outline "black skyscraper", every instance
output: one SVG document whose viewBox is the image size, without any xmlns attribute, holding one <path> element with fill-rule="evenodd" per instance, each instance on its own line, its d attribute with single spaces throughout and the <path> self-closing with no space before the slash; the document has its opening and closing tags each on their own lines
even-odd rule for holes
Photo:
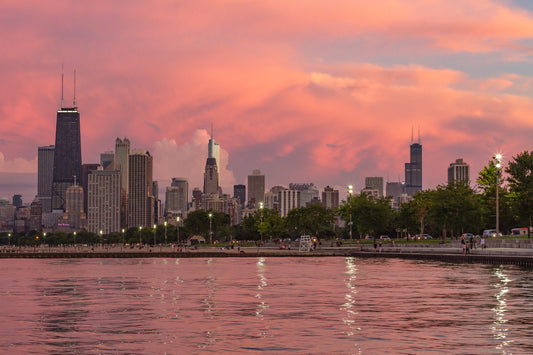
<svg viewBox="0 0 533 355">
<path fill-rule="evenodd" d="M 78 182 L 81 176 L 81 145 L 80 122 L 80 115 L 76 107 L 68 108 L 62 107 L 57 113 L 56 134 L 54 156 L 54 165 L 52 191 L 52 209 L 65 209 L 65 199 L 66 189 L 74 183 L 74 178 Z"/>
<path fill-rule="evenodd" d="M 419 134 L 418 143 L 412 143 L 410 146 L 410 163 L 405 163 L 405 181 L 406 193 L 411 196 L 422 190 L 422 146 L 420 143 L 420 132 Z"/>
</svg>

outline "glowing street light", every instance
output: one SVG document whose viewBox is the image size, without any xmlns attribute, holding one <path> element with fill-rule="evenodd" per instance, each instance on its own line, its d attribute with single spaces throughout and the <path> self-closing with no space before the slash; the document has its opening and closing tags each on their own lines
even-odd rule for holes
<svg viewBox="0 0 533 355">
<path fill-rule="evenodd" d="M 353 191 L 353 185 L 348 185 L 348 193 L 349 197 L 348 204 L 349 210 L 350 216 L 349 214 L 350 219 L 349 224 L 350 228 L 349 235 L 351 241 L 352 239 L 352 224 L 353 226 L 352 217 L 351 202 Z"/>
<path fill-rule="evenodd" d="M 75 246 L 76 244 L 76 237 L 77 233 L 75 230 L 73 233 L 74 241 Z"/>
<path fill-rule="evenodd" d="M 101 248 L 102 246 L 103 248 L 103 231 L 101 230 L 99 231 L 100 237 Z"/>
<path fill-rule="evenodd" d="M 165 240 L 165 247 L 167 244 L 167 221 L 164 222 L 165 232 L 164 236 Z"/>
<path fill-rule="evenodd" d="M 122 243 L 121 250 L 125 243 L 125 229 L 123 228 L 121 229 L 122 233 Z"/>
<path fill-rule="evenodd" d="M 139 245 L 142 245 L 142 226 L 139 226 Z"/>
<path fill-rule="evenodd" d="M 262 246 L 263 242 L 262 234 L 262 230 L 261 225 L 263 221 L 263 212 L 264 204 L 263 202 L 259 202 L 260 218 L 260 229 L 261 227 L 260 236 L 260 246 Z"/>
<path fill-rule="evenodd" d="M 179 245 L 180 242 L 179 237 L 179 228 L 180 218 L 178 215 L 176 218 L 177 235 L 177 244 Z"/>
<path fill-rule="evenodd" d="M 495 168 L 496 166 L 496 237 L 500 236 L 499 235 L 499 178 L 501 165 L 502 155 L 499 153 L 494 156 L 494 158 L 496 161 Z"/>
<path fill-rule="evenodd" d="M 8 233 L 8 244 L 10 247 L 10 243 L 11 233 Z"/>
<path fill-rule="evenodd" d="M 157 225 L 155 224 L 153 225 L 154 231 L 154 244 L 153 244 L 155 248 L 156 242 L 156 235 Z"/>
</svg>

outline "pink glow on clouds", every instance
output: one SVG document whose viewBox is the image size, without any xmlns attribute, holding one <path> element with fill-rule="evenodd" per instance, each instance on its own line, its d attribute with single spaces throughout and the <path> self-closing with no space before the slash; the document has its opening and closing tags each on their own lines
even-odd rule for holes
<svg viewBox="0 0 533 355">
<path fill-rule="evenodd" d="M 508 157 L 530 148 L 533 135 L 533 75 L 519 68 L 532 59 L 533 13 L 503 1 L 476 0 L 450 1 L 321 1 L 291 2 L 205 1 L 178 2 L 139 2 L 117 5 L 112 2 L 32 2 L 4 1 L 0 7 L 0 46 L 7 49 L 0 58 L 0 124 L 0 172 L 35 173 L 37 146 L 54 144 L 55 112 L 59 106 L 61 65 L 65 62 L 65 101 L 72 101 L 72 70 L 78 70 L 77 98 L 82 120 L 83 163 L 97 162 L 101 151 L 113 149 L 115 137 L 129 137 L 134 147 L 149 149 L 155 158 L 155 178 L 164 182 L 175 176 L 190 177 L 192 187 L 201 185 L 207 142 L 206 130 L 214 123 L 215 138 L 223 150 L 223 191 L 232 193 L 231 184 L 245 182 L 246 175 L 257 167 L 267 175 L 267 186 L 300 182 L 361 187 L 365 176 L 403 177 L 403 163 L 408 161 L 411 127 L 421 129 L 424 152 L 424 188 L 445 182 L 447 165 L 460 156 L 471 164 L 473 177 L 496 150 L 503 150 Z M 9 196 L 18 191 L 0 191 L 0 196 Z"/>
</svg>

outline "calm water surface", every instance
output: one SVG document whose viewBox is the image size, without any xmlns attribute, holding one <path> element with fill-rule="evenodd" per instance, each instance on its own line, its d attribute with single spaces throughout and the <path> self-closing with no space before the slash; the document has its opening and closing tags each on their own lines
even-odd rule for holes
<svg viewBox="0 0 533 355">
<path fill-rule="evenodd" d="M 387 354 L 533 354 L 533 272 L 510 266 L 457 265 L 396 260 L 344 258 L 322 258 L 123 259 L 0 260 L 0 353 L 71 354 L 103 353 L 174 354 L 216 353 Z"/>
</svg>

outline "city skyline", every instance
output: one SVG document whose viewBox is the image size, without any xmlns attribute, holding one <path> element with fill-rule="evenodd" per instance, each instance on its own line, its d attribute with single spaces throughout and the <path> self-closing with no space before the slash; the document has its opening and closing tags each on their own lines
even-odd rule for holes
<svg viewBox="0 0 533 355">
<path fill-rule="evenodd" d="M 188 177 L 190 190 L 202 186 L 210 126 L 220 149 L 220 181 L 224 192 L 232 194 L 234 184 L 245 184 L 247 175 L 257 168 L 266 176 L 266 188 L 296 182 L 313 182 L 318 186 L 344 187 L 352 183 L 357 191 L 364 186 L 364 176 L 383 176 L 385 181 L 404 180 L 404 163 L 408 161 L 411 128 L 420 129 L 424 155 L 423 190 L 447 183 L 447 165 L 460 156 L 470 164 L 472 181 L 496 152 L 502 152 L 506 160 L 529 148 L 533 132 L 532 78 L 530 71 L 533 19 L 532 5 L 525 1 L 443 1 L 389 2 L 385 4 L 341 0 L 334 6 L 318 1 L 307 3 L 304 11 L 296 2 L 288 4 L 215 3 L 199 1 L 174 8 L 171 2 L 156 6 L 142 1 L 133 6 L 120 7 L 101 2 L 96 12 L 89 4 L 76 3 L 66 7 L 55 1 L 45 4 L 30 1 L 0 5 L 5 20 L 0 23 L 4 48 L 12 48 L 0 60 L 3 83 L 0 90 L 0 198 L 8 198 L 20 193 L 27 204 L 37 195 L 37 147 L 54 144 L 55 113 L 61 107 L 61 66 L 65 66 L 65 102 L 73 101 L 73 71 L 77 70 L 76 101 L 81 117 L 82 163 L 97 163 L 101 153 L 113 150 L 116 137 L 129 137 L 133 148 L 147 149 L 154 156 L 154 178 L 163 190 L 174 176 Z"/>
</svg>

